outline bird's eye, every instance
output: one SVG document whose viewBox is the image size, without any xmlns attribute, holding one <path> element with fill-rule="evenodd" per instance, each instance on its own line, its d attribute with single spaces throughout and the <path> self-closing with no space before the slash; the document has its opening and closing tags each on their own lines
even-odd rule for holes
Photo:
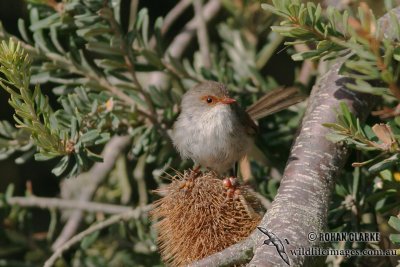
<svg viewBox="0 0 400 267">
<path fill-rule="evenodd" d="M 209 104 L 213 102 L 213 99 L 210 97 L 209 96 L 206 100 L 208 104 L 209 102 Z"/>
</svg>

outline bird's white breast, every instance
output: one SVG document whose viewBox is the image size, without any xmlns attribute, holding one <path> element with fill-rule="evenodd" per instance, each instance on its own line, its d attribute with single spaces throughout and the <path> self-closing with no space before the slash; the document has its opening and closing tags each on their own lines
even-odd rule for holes
<svg viewBox="0 0 400 267">
<path fill-rule="evenodd" d="M 233 167 L 234 163 L 244 156 L 251 144 L 251 138 L 247 135 L 243 125 L 238 120 L 236 114 L 232 111 L 228 105 L 217 105 L 208 111 L 195 118 L 190 114 L 181 114 L 174 126 L 172 138 L 177 149 L 184 158 L 190 158 L 203 167 L 207 167 L 217 172 L 222 173 Z"/>
</svg>

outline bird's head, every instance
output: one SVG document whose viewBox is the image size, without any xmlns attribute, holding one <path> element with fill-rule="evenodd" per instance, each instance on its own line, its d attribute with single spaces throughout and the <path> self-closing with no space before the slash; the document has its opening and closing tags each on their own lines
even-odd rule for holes
<svg viewBox="0 0 400 267">
<path fill-rule="evenodd" d="M 207 113 L 212 110 L 229 108 L 227 107 L 237 101 L 230 97 L 227 89 L 225 85 L 221 83 L 212 81 L 206 81 L 195 86 L 186 92 L 183 97 L 182 102 L 182 112 L 187 111 L 193 113 Z"/>
</svg>

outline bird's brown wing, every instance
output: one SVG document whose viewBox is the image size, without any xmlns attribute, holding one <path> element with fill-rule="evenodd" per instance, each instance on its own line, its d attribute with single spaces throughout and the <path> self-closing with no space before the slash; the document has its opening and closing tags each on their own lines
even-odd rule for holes
<svg viewBox="0 0 400 267">
<path fill-rule="evenodd" d="M 305 96 L 301 95 L 298 89 L 293 87 L 287 88 L 281 88 L 273 90 L 269 92 L 252 105 L 246 110 L 248 114 L 253 120 L 257 120 L 287 108 L 290 106 L 300 102 L 304 100 Z"/>
<path fill-rule="evenodd" d="M 249 115 L 246 111 L 242 110 L 239 106 L 235 104 L 234 108 L 236 113 L 238 116 L 239 120 L 244 127 L 245 127 L 247 134 L 249 134 L 251 136 L 255 135 L 258 131 L 258 127 L 254 121 Z"/>
</svg>

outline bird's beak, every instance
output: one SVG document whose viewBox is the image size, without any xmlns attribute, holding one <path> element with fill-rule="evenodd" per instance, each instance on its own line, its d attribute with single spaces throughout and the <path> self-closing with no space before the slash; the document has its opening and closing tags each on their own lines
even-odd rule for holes
<svg viewBox="0 0 400 267">
<path fill-rule="evenodd" d="M 220 101 L 220 102 L 224 104 L 231 104 L 236 102 L 236 100 L 232 98 L 226 97 L 224 98 Z"/>
</svg>

